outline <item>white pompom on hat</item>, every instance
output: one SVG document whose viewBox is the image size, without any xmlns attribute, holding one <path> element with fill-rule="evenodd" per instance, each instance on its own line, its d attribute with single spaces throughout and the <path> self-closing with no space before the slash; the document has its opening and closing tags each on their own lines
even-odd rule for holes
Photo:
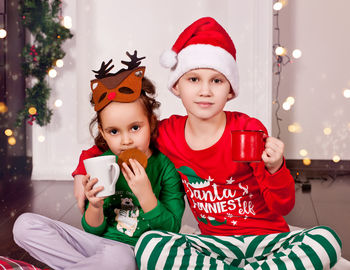
<svg viewBox="0 0 350 270">
<path fill-rule="evenodd" d="M 238 68 L 236 62 L 236 50 L 233 42 L 228 34 L 222 26 L 217 21 L 210 17 L 205 17 L 196 21 L 186 28 L 180 35 L 174 44 L 171 50 L 164 51 L 160 58 L 160 62 L 163 67 L 170 68 L 170 73 L 168 83 L 168 88 L 171 90 L 174 85 L 181 76 L 192 69 L 203 68 L 212 68 L 222 73 L 229 81 L 236 97 L 238 95 L 239 83 L 239 79 Z"/>
</svg>

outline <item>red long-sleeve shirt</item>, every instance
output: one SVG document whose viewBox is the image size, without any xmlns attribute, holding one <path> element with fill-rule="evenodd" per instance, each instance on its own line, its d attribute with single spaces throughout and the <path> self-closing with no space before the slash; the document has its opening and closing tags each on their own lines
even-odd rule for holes
<svg viewBox="0 0 350 270">
<path fill-rule="evenodd" d="M 294 205 L 295 198 L 294 181 L 289 171 L 284 164 L 279 171 L 272 175 L 266 170 L 263 162 L 249 163 L 235 162 L 231 160 L 231 130 L 245 129 L 250 130 L 262 130 L 267 134 L 266 129 L 261 122 L 244 114 L 236 112 L 226 112 L 226 126 L 222 137 L 211 147 L 201 150 L 192 150 L 186 143 L 184 131 L 187 116 L 172 116 L 168 119 L 162 120 L 159 124 L 159 135 L 157 141 L 158 147 L 175 165 L 181 177 L 191 209 L 198 222 L 202 234 L 219 235 L 249 235 L 266 234 L 290 231 L 283 217 L 291 211 Z M 83 151 L 78 167 L 73 174 L 86 174 L 81 160 L 98 155 L 99 151 L 96 146 L 87 151 Z"/>
</svg>

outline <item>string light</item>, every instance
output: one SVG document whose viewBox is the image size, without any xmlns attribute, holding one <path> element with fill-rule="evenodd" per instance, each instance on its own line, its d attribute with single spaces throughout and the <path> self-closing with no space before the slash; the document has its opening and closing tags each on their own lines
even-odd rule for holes
<svg viewBox="0 0 350 270">
<path fill-rule="evenodd" d="M 275 41 L 273 45 L 274 58 L 273 69 L 273 74 L 277 76 L 275 99 L 273 100 L 273 104 L 276 105 L 275 114 L 276 123 L 277 129 L 277 133 L 276 137 L 280 138 L 281 129 L 280 124 L 282 120 L 279 115 L 279 111 L 281 107 L 279 100 L 279 91 L 281 80 L 281 74 L 284 66 L 291 63 L 291 59 L 287 53 L 287 48 L 281 45 L 280 39 L 279 16 L 279 11 L 287 4 L 287 0 L 280 0 L 275 2 L 273 6 L 274 11 L 274 30 L 275 32 L 274 37 Z M 292 97 L 288 97 L 286 101 L 282 104 L 282 108 L 287 111 L 291 109 L 295 102 L 295 99 Z M 301 132 L 301 126 L 292 124 L 287 127 L 290 132 Z M 295 49 L 292 54 L 295 59 L 300 58 L 301 56 L 301 52 L 299 49 Z"/>
<path fill-rule="evenodd" d="M 7 31 L 5 29 L 1 28 L 0 31 L 0 38 L 3 39 L 7 36 Z"/>
<path fill-rule="evenodd" d="M 274 16 L 274 29 L 276 33 L 276 41 L 273 46 L 273 51 L 275 55 L 274 59 L 273 68 L 274 73 L 277 77 L 276 91 L 275 98 L 272 104 L 276 105 L 275 115 L 277 128 L 277 133 L 276 138 L 280 138 L 281 129 L 280 126 L 280 121 L 282 121 L 279 115 L 279 111 L 281 107 L 279 100 L 279 91 L 283 66 L 289 63 L 290 59 L 286 53 L 286 49 L 281 45 L 280 39 L 279 16 L 279 11 L 283 6 L 283 1 L 278 1 L 272 6 L 275 11 Z"/>
</svg>

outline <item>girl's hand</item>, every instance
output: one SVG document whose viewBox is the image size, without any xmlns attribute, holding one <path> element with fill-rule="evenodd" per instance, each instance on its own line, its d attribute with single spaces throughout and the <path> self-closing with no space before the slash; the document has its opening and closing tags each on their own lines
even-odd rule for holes
<svg viewBox="0 0 350 270">
<path fill-rule="evenodd" d="M 84 187 L 82 183 L 84 176 L 85 175 L 77 175 L 75 176 L 74 177 L 74 195 L 77 201 L 77 204 L 80 211 L 83 214 L 85 210 L 85 201 L 86 197 L 84 191 Z"/>
<path fill-rule="evenodd" d="M 82 180 L 82 183 L 84 187 L 84 193 L 90 204 L 89 205 L 94 207 L 95 208 L 102 208 L 104 201 L 104 197 L 98 198 L 100 197 L 96 197 L 96 194 L 104 189 L 103 188 L 101 185 L 101 187 L 93 188 L 93 186 L 97 183 L 98 179 L 96 178 L 89 180 L 90 178 L 90 174 L 89 176 L 88 174 L 84 176 Z"/>
<path fill-rule="evenodd" d="M 144 212 L 147 212 L 153 209 L 157 204 L 157 199 L 154 194 L 150 181 L 142 165 L 138 161 L 134 159 L 129 160 L 131 166 L 131 170 L 128 166 L 124 161 L 121 168 L 121 170 L 130 188 L 137 198 Z"/>
<path fill-rule="evenodd" d="M 262 155 L 262 160 L 263 160 L 268 171 L 272 174 L 278 171 L 281 167 L 283 163 L 284 143 L 280 140 L 274 137 L 267 137 L 265 145 L 265 149 Z"/>
</svg>

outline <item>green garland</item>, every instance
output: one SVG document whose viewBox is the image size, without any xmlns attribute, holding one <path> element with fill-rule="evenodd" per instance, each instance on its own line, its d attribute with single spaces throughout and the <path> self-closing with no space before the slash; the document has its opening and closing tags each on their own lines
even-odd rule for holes
<svg viewBox="0 0 350 270">
<path fill-rule="evenodd" d="M 39 126 L 44 126 L 51 122 L 52 110 L 48 107 L 47 102 L 50 96 L 51 89 L 45 79 L 49 71 L 55 64 L 56 60 L 61 59 L 65 56 L 65 52 L 61 48 L 63 42 L 73 36 L 68 29 L 61 25 L 60 20 L 61 0 L 22 0 L 20 7 L 20 14 L 23 26 L 30 31 L 34 39 L 32 44 L 26 44 L 22 51 L 22 59 L 23 57 L 22 67 L 25 78 L 35 78 L 36 84 L 30 88 L 26 88 L 26 95 L 24 107 L 18 114 L 16 124 L 18 127 L 22 124 L 24 120 L 29 119 L 28 123 L 32 125 L 35 120 Z M 32 108 L 31 112 L 29 114 L 29 108 Z"/>
</svg>

